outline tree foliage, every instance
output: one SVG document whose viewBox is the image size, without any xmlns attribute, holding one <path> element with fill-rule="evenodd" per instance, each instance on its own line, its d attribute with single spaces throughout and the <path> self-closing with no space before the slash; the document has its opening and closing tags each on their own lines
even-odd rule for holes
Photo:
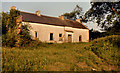
<svg viewBox="0 0 120 73">
<path fill-rule="evenodd" d="M 120 28 L 120 22 L 119 24 L 120 20 L 120 2 L 91 2 L 91 7 L 85 14 L 85 20 L 92 21 L 98 23 L 98 27 L 99 26 L 104 29 L 104 30 L 109 31 L 112 29 L 113 30 L 114 28 L 114 32 L 118 32 L 118 29 L 120 31 L 118 28 Z"/>
<path fill-rule="evenodd" d="M 99 38 L 104 37 L 109 35 L 109 33 L 105 32 L 100 32 L 96 30 L 91 29 L 90 31 L 89 29 L 89 40 L 93 40 Z"/>
<path fill-rule="evenodd" d="M 2 35 L 2 17 L 1 19 L 2 14 L 0 12 L 0 35 Z"/>
<path fill-rule="evenodd" d="M 64 15 L 66 19 L 76 20 L 78 18 L 82 18 L 82 13 L 83 15 L 82 8 L 78 5 L 76 5 L 76 6 L 72 12 L 63 14 Z"/>
<path fill-rule="evenodd" d="M 20 11 L 19 10 L 11 9 L 9 13 L 8 12 L 4 13 L 6 12 L 2 12 L 2 34 L 3 32 L 2 37 L 2 42 L 3 46 L 8 46 L 12 47 L 16 46 L 16 44 L 18 41 L 19 39 L 19 44 L 18 42 L 19 46 L 22 46 L 29 42 L 30 38 L 28 25 L 22 25 L 22 30 L 20 34 L 17 34 L 18 26 L 16 22 L 16 19 L 20 17 Z M 27 39 L 27 43 L 26 41 Z"/>
</svg>

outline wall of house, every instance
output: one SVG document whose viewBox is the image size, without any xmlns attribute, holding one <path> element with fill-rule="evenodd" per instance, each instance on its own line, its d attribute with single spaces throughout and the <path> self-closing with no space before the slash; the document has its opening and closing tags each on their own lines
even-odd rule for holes
<svg viewBox="0 0 120 73">
<path fill-rule="evenodd" d="M 79 37 L 81 34 L 82 38 L 82 42 L 88 42 L 89 40 L 89 30 L 87 29 L 81 29 L 69 27 L 58 26 L 43 24 L 35 23 L 25 22 L 21 22 L 24 24 L 30 25 L 31 27 L 30 33 L 32 37 L 32 39 L 35 39 L 35 32 L 37 32 L 37 37 L 40 41 L 45 42 L 56 42 L 57 43 L 68 42 L 68 34 L 71 34 L 72 36 L 72 42 L 79 42 Z M 51 41 L 50 40 L 50 33 L 53 33 L 53 39 L 55 40 Z M 62 34 L 63 41 L 59 41 L 59 34 Z"/>
</svg>

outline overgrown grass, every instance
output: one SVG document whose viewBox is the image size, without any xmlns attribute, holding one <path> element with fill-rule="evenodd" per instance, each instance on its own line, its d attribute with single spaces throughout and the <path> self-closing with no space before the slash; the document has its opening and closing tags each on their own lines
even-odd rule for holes
<svg viewBox="0 0 120 73">
<path fill-rule="evenodd" d="M 120 35 L 114 35 L 112 36 L 107 36 L 102 38 L 96 39 L 93 41 L 92 41 L 90 46 L 89 47 L 85 47 L 85 49 L 89 50 L 96 54 L 106 65 L 110 65 L 112 70 L 113 69 L 116 67 L 117 68 L 119 68 L 120 64 Z M 113 67 L 114 65 L 115 67 Z"/>
<path fill-rule="evenodd" d="M 101 70 L 109 71 L 113 70 L 117 71 L 119 70 L 120 62 L 119 64 L 120 58 L 120 54 L 119 56 L 120 50 L 120 48 L 118 44 L 119 42 L 119 36 L 108 36 L 110 37 L 106 37 L 100 38 L 88 43 L 64 43 L 60 44 L 54 43 L 55 44 L 49 43 L 47 43 L 33 42 L 30 47 L 20 48 L 13 48 L 3 47 L 2 53 L 3 52 L 2 62 L 3 68 L 2 66 L 2 71 L 90 71 L 94 69 L 98 71 L 103 71 Z"/>
</svg>

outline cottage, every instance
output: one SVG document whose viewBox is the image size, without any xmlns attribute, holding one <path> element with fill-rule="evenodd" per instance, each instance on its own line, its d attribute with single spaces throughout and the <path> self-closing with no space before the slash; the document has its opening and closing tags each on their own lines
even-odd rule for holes
<svg viewBox="0 0 120 73">
<path fill-rule="evenodd" d="M 32 37 L 32 39 L 36 40 L 36 39 L 41 41 L 44 42 L 51 42 L 55 43 L 54 42 L 58 43 L 69 42 L 89 42 L 89 29 L 84 25 L 80 22 L 80 19 L 78 19 L 75 21 L 66 19 L 65 20 L 63 15 L 57 18 L 58 17 L 53 17 L 42 15 L 41 15 L 40 11 L 36 11 L 35 13 L 22 12 L 22 10 L 20 13 L 22 17 L 21 20 L 22 18 L 22 25 L 30 25 L 31 27 L 30 33 Z"/>
</svg>

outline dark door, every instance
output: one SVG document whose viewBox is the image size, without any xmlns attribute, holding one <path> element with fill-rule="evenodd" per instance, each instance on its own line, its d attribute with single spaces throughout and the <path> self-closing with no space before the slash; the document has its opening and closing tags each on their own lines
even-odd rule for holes
<svg viewBox="0 0 120 73">
<path fill-rule="evenodd" d="M 81 34 L 79 37 L 79 42 L 83 41 L 82 40 Z"/>
<path fill-rule="evenodd" d="M 50 33 L 50 40 L 53 40 L 53 33 Z"/>
<path fill-rule="evenodd" d="M 37 38 L 37 31 L 35 31 L 35 41 Z"/>
</svg>

